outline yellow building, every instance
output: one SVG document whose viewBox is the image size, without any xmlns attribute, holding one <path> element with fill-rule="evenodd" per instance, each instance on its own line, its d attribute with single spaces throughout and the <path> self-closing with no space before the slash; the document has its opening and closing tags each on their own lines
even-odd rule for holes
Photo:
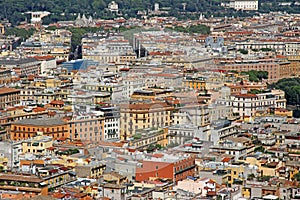
<svg viewBox="0 0 300 200">
<path fill-rule="evenodd" d="M 111 173 L 103 174 L 103 180 L 108 183 L 112 183 L 114 184 L 121 185 L 128 182 L 128 178 L 125 176 L 118 174 L 120 173 L 114 172 L 109 172 Z"/>
<path fill-rule="evenodd" d="M 48 186 L 48 188 L 55 188 L 61 186 L 65 184 L 76 180 L 76 177 L 74 172 L 73 169 L 64 167 L 48 166 L 45 167 L 38 170 L 38 174 L 43 180 L 43 184 Z"/>
<path fill-rule="evenodd" d="M 106 165 L 101 162 L 96 161 L 92 161 L 85 165 L 76 166 L 75 169 L 77 176 L 83 178 L 100 178 L 104 172 Z"/>
<path fill-rule="evenodd" d="M 175 109 L 165 102 L 156 101 L 158 102 L 153 102 L 149 103 L 145 102 L 144 103 L 128 104 L 120 104 L 120 111 L 121 119 L 120 131 L 120 135 L 122 140 L 126 140 L 130 137 L 136 133 L 136 131 L 140 129 L 153 128 L 168 126 L 171 124 L 171 112 Z"/>
<path fill-rule="evenodd" d="M 264 160 L 257 160 L 257 158 L 253 157 L 247 157 L 245 161 L 251 165 L 259 167 L 258 168 L 259 173 L 260 171 L 260 176 L 276 176 L 276 172 L 279 168 L 283 166 L 283 165 L 282 161 L 278 161 Z"/>
<path fill-rule="evenodd" d="M 239 184 L 243 184 L 245 181 L 245 175 L 246 167 L 249 167 L 245 165 L 241 162 L 240 164 L 232 165 L 228 166 L 226 169 L 228 173 L 227 177 L 227 181 L 228 185 Z"/>
<path fill-rule="evenodd" d="M 278 132 L 275 132 L 274 134 L 276 138 L 276 145 L 281 145 L 285 143 L 285 135 L 289 133 L 289 131 L 282 131 Z"/>
<path fill-rule="evenodd" d="M 159 88 L 151 87 L 153 88 L 149 88 L 146 90 L 138 90 L 134 91 L 132 95 L 131 94 L 131 99 L 145 100 L 149 99 L 154 100 L 154 99 L 170 97 L 173 93 L 173 89 Z"/>
<path fill-rule="evenodd" d="M 61 60 L 68 61 L 69 57 L 70 49 L 70 47 L 56 47 L 58 48 L 54 48 L 50 51 L 50 55 L 55 57 L 57 60 Z"/>
<path fill-rule="evenodd" d="M 89 162 L 89 160 L 87 159 L 78 158 L 78 157 L 70 155 L 62 155 L 61 154 L 60 159 L 53 160 L 52 159 L 51 164 L 58 165 L 62 165 L 66 167 L 70 167 L 74 168 L 78 165 L 87 165 Z"/>
<path fill-rule="evenodd" d="M 274 115 L 279 116 L 289 117 L 293 117 L 293 111 L 292 110 L 288 110 L 283 108 L 278 108 L 274 110 Z"/>
<path fill-rule="evenodd" d="M 202 91 L 206 89 L 206 83 L 205 78 L 201 77 L 192 77 L 188 76 L 183 79 L 183 86 L 194 89 L 194 90 L 198 90 Z"/>
<path fill-rule="evenodd" d="M 3 156 L 0 156 L 0 168 L 3 170 L 7 170 L 8 158 Z"/>
<path fill-rule="evenodd" d="M 53 138 L 48 136 L 44 136 L 43 133 L 44 132 L 37 132 L 37 135 L 34 137 L 23 141 L 22 146 L 22 152 L 25 153 L 31 153 L 36 154 L 43 155 L 47 153 L 47 148 L 52 147 L 53 145 Z"/>
<path fill-rule="evenodd" d="M 61 80 L 52 78 L 48 79 L 44 82 L 46 82 L 46 87 L 49 88 L 56 88 L 61 86 Z"/>
</svg>

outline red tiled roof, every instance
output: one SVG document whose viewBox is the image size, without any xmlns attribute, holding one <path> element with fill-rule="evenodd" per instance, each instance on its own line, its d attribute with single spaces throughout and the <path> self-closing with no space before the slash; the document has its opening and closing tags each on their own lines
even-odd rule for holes
<svg viewBox="0 0 300 200">
<path fill-rule="evenodd" d="M 65 197 L 65 194 L 59 193 L 55 193 L 51 196 L 57 199 L 61 199 Z"/>
<path fill-rule="evenodd" d="M 46 111 L 46 108 L 38 107 L 37 107 L 33 109 L 33 112 L 41 112 Z"/>
<path fill-rule="evenodd" d="M 52 105 L 64 105 L 64 102 L 59 100 L 54 100 L 49 103 Z"/>
<path fill-rule="evenodd" d="M 231 159 L 232 158 L 226 157 L 224 158 L 223 158 L 221 162 L 229 162 Z"/>
<path fill-rule="evenodd" d="M 50 55 L 45 55 L 47 56 L 34 56 L 35 59 L 42 61 L 46 61 L 55 59 L 55 57 Z"/>
<path fill-rule="evenodd" d="M 161 154 L 153 154 L 152 157 L 159 158 L 161 158 L 165 155 Z"/>
<path fill-rule="evenodd" d="M 119 160 L 123 161 L 127 160 L 125 158 L 121 157 L 117 157 Z"/>
<path fill-rule="evenodd" d="M 53 147 L 48 147 L 47 150 L 55 150 L 57 148 Z"/>
<path fill-rule="evenodd" d="M 1 96 L 2 94 L 15 93 L 21 91 L 13 88 L 3 87 L 1 89 L 0 87 L 0 92 Z"/>
<path fill-rule="evenodd" d="M 242 98 L 254 98 L 258 96 L 255 94 L 237 94 L 234 96 Z"/>
<path fill-rule="evenodd" d="M 128 148 L 128 150 L 127 148 L 128 152 L 131 152 L 132 153 L 136 151 L 137 150 L 133 149 Z"/>
</svg>

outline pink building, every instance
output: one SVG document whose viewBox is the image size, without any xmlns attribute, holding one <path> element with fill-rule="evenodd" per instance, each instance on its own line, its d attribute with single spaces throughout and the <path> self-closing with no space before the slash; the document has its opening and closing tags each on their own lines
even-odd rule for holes
<svg viewBox="0 0 300 200">
<path fill-rule="evenodd" d="M 176 190 L 180 189 L 181 190 L 186 191 L 191 193 L 200 195 L 202 197 L 211 197 L 216 195 L 216 182 L 208 178 L 205 178 L 197 179 L 193 177 L 188 177 L 187 179 L 180 181 L 178 181 L 178 184 L 173 188 Z"/>
</svg>

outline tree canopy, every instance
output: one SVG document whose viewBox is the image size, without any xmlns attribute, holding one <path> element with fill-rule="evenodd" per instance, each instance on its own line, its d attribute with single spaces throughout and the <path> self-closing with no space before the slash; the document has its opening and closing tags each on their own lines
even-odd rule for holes
<svg viewBox="0 0 300 200">
<path fill-rule="evenodd" d="M 28 11 L 48 11 L 52 14 L 43 19 L 44 23 L 47 24 L 58 21 L 65 20 L 74 20 L 79 13 L 96 18 L 112 18 L 116 16 L 116 14 L 110 12 L 106 9 L 108 5 L 112 0 L 67 0 L 63 1 L 59 0 L 26 0 L 28 1 L 20 0 L 2 0 L 0 3 L 0 7 L 3 8 L 0 14 L 0 18 L 5 18 L 9 19 L 11 23 L 15 25 L 29 17 Z M 174 16 L 180 19 L 199 19 L 199 12 L 209 17 L 212 15 L 217 17 L 226 16 L 242 17 L 255 15 L 255 11 L 237 11 L 233 9 L 220 6 L 220 0 L 175 0 L 114 0 L 118 4 L 121 12 L 125 18 L 130 17 L 137 17 L 137 10 L 143 10 L 147 11 L 148 9 L 153 10 L 154 8 L 154 3 L 158 3 L 161 8 L 168 8 L 169 14 L 166 15 Z M 295 12 L 300 12 L 299 6 L 294 5 L 295 8 L 290 8 Z M 262 9 L 264 10 L 269 5 L 265 3 Z M 276 9 L 281 9 L 286 11 L 282 8 L 275 5 Z M 184 11 L 183 3 L 186 3 L 186 7 Z M 271 9 L 274 9 L 270 6 Z"/>
<path fill-rule="evenodd" d="M 210 27 L 209 27 L 205 25 L 199 24 L 201 25 L 194 25 L 187 27 L 177 26 L 172 29 L 169 30 L 171 30 L 179 32 L 191 33 L 195 33 L 208 34 L 210 33 Z"/>
<path fill-rule="evenodd" d="M 284 78 L 286 79 L 282 79 L 277 82 L 270 85 L 269 84 L 269 88 L 273 89 L 279 89 L 284 91 L 287 100 L 287 104 L 291 105 L 295 105 L 299 106 L 300 102 L 300 78 Z"/>
<path fill-rule="evenodd" d="M 35 29 L 28 29 L 28 30 L 20 28 L 10 28 L 6 30 L 5 35 L 14 35 L 21 38 L 23 40 L 25 40 L 31 36 L 35 31 Z"/>
<path fill-rule="evenodd" d="M 249 75 L 249 81 L 258 82 L 263 80 L 261 79 L 268 79 L 268 72 L 266 71 L 261 71 L 252 70 L 248 71 L 244 71 L 240 74 Z"/>
</svg>

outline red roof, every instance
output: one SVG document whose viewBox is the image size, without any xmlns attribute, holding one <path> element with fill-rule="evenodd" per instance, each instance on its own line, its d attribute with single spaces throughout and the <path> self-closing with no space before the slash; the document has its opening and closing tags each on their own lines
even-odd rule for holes
<svg viewBox="0 0 300 200">
<path fill-rule="evenodd" d="M 46 108 L 38 107 L 37 107 L 32 110 L 35 112 L 41 112 L 46 111 Z"/>
<path fill-rule="evenodd" d="M 245 98 L 254 98 L 258 96 L 255 94 L 237 94 L 236 97 Z"/>
<path fill-rule="evenodd" d="M 127 148 L 128 152 L 131 152 L 132 153 L 136 151 L 137 150 L 133 149 L 128 148 L 128 150 Z"/>
<path fill-rule="evenodd" d="M 153 154 L 152 157 L 159 158 L 161 158 L 165 155 L 161 154 Z"/>
<path fill-rule="evenodd" d="M 65 197 L 65 194 L 59 193 L 55 193 L 51 196 L 57 199 L 61 199 Z"/>
<path fill-rule="evenodd" d="M 64 102 L 59 100 L 54 100 L 49 103 L 52 105 L 64 105 Z"/>
<path fill-rule="evenodd" d="M 227 157 L 223 158 L 224 159 L 220 162 L 228 162 L 232 159 L 228 157 Z"/>
<path fill-rule="evenodd" d="M 53 147 L 48 147 L 47 150 L 55 150 L 57 148 Z"/>
<path fill-rule="evenodd" d="M 53 56 L 47 55 L 45 56 L 34 56 L 35 59 L 42 61 L 54 60 L 56 58 Z"/>
<path fill-rule="evenodd" d="M 123 161 L 127 160 L 125 158 L 121 157 L 117 157 L 119 160 Z"/>
</svg>

